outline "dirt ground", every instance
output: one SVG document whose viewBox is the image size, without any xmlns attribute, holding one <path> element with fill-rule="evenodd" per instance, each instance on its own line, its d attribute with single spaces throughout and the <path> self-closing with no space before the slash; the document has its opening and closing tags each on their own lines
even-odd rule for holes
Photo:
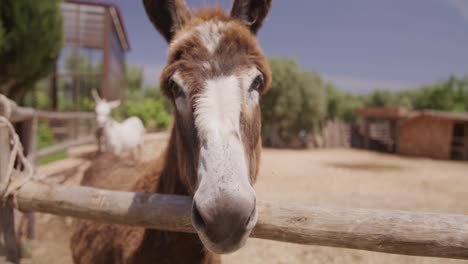
<svg viewBox="0 0 468 264">
<path fill-rule="evenodd" d="M 393 156 L 363 151 L 344 149 L 314 150 L 297 151 L 264 149 L 262 159 L 261 174 L 256 185 L 258 199 L 273 201 L 288 201 L 344 207 L 359 207 L 366 208 L 407 210 L 425 212 L 437 212 L 463 214 L 468 214 L 468 163 Z M 403 256 L 352 250 L 290 244 L 256 239 L 250 239 L 244 248 L 233 254 L 224 257 L 224 263 L 270 263 L 274 264 L 286 263 L 406 263 L 468 263 L 463 261 Z M 32 246 L 32 259 L 27 263 L 44 264 L 64 264 L 71 263 L 68 240 L 71 219 L 39 214 L 37 222 L 37 239 Z M 160 151 L 164 141 L 158 139 L 147 145 L 145 157 L 150 158 Z"/>
</svg>

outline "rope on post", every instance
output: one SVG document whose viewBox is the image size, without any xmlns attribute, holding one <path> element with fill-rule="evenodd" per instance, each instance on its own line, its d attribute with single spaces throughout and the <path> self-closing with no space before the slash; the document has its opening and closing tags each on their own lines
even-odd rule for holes
<svg viewBox="0 0 468 264">
<path fill-rule="evenodd" d="M 16 104 L 5 96 L 1 94 L 0 95 L 0 116 L 3 116 L 8 119 L 11 117 L 13 109 L 12 104 L 13 106 Z"/>
<path fill-rule="evenodd" d="M 6 251 L 6 261 L 9 263 L 20 263 L 20 248 L 17 235 L 15 229 L 15 216 L 14 207 L 17 207 L 16 192 L 28 181 L 33 177 L 33 167 L 27 158 L 25 157 L 20 139 L 13 126 L 10 120 L 15 114 L 17 107 L 16 103 L 4 96 L 0 94 L 0 184 L 0 227 Z"/>
<path fill-rule="evenodd" d="M 6 117 L 0 116 L 0 124 L 5 124 L 8 128 L 9 132 L 10 144 L 11 151 L 9 156 L 9 160 L 7 165 L 5 185 L 3 189 L 0 192 L 0 196 L 1 200 L 6 201 L 6 198 L 11 195 L 29 180 L 33 177 L 33 167 L 29 161 L 24 154 L 22 145 L 20 141 L 19 137 L 15 131 L 12 124 Z M 22 167 L 22 173 L 15 173 L 20 170 L 14 170 L 16 164 L 17 169 Z M 17 181 L 13 181 L 13 175 L 15 174 L 15 178 L 20 179 Z"/>
</svg>

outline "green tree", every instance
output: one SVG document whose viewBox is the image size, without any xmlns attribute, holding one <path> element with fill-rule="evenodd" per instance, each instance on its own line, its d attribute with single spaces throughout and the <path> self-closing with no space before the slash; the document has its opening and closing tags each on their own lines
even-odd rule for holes
<svg viewBox="0 0 468 264">
<path fill-rule="evenodd" d="M 468 81 L 465 79 L 459 79 L 453 76 L 448 79 L 432 85 L 425 85 L 425 86 L 398 94 L 401 97 L 406 98 L 411 102 L 413 109 L 418 110 L 428 109 L 448 111 L 468 111 Z"/>
<path fill-rule="evenodd" d="M 261 106 L 262 110 L 263 126 L 262 132 L 264 136 L 265 144 L 274 147 L 287 147 L 294 140 L 298 139 L 299 135 L 310 132 L 320 120 L 326 116 L 326 99 L 325 92 L 323 88 L 323 82 L 318 74 L 313 72 L 306 72 L 302 71 L 296 62 L 290 59 L 286 59 L 270 58 L 269 64 L 273 74 L 273 78 L 270 91 L 262 98 Z"/>
<path fill-rule="evenodd" d="M 355 114 L 356 109 L 364 106 L 364 97 L 345 92 L 336 87 L 333 83 L 327 82 L 325 85 L 326 94 L 327 98 L 327 119 L 338 119 L 349 122 L 354 122 L 357 118 Z"/>
<path fill-rule="evenodd" d="M 365 99 L 367 106 L 383 107 L 398 106 L 402 106 L 406 107 L 411 108 L 412 104 L 411 99 L 403 92 L 393 92 L 388 90 L 378 89 L 368 95 Z"/>
<path fill-rule="evenodd" d="M 61 48 L 62 42 L 62 16 L 59 8 L 60 0 L 32 0 L 10 1 L 2 0 L 0 5 L 0 92 L 17 101 L 21 101 L 28 90 L 33 87 L 34 83 L 45 76 L 52 71 Z"/>
<path fill-rule="evenodd" d="M 143 68 L 142 68 L 138 66 L 131 65 L 127 65 L 127 71 L 126 75 L 127 81 L 127 87 L 130 91 L 141 90 L 143 87 L 144 74 L 143 73 Z"/>
</svg>

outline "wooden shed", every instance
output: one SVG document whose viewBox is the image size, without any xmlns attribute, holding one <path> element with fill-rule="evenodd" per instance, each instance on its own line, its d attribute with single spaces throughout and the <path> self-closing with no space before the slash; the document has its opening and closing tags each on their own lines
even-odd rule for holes
<svg viewBox="0 0 468 264">
<path fill-rule="evenodd" d="M 126 83 L 126 70 L 125 53 L 130 50 L 130 45 L 120 10 L 118 5 L 92 0 L 66 0 L 60 5 L 63 16 L 63 29 L 64 41 L 60 56 L 57 61 L 55 72 L 50 77 L 49 91 L 51 100 L 51 110 L 75 110 L 90 101 L 90 93 L 91 89 L 97 89 L 104 98 L 113 99 L 124 99 Z"/>
<path fill-rule="evenodd" d="M 398 147 L 397 145 L 398 139 L 398 130 L 400 122 L 407 117 L 409 112 L 407 108 L 401 107 L 369 107 L 365 108 L 356 109 L 354 113 L 363 118 L 364 122 L 362 129 L 363 142 L 362 147 L 366 149 L 389 152 L 393 153 L 397 151 Z"/>
<path fill-rule="evenodd" d="M 399 125 L 398 148 L 398 153 L 406 155 L 419 156 L 441 159 L 445 159 L 468 160 L 468 113 L 454 113 L 435 111 L 423 111 L 413 113 Z"/>
</svg>

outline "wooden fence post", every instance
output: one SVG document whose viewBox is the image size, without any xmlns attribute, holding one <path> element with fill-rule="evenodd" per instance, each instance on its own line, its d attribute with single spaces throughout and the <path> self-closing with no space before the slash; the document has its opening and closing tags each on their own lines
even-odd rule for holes
<svg viewBox="0 0 468 264">
<path fill-rule="evenodd" d="M 0 201 L 0 227 L 2 230 L 3 236 L 3 240 L 5 245 L 6 253 L 6 262 L 19 263 L 19 250 L 16 236 L 15 232 L 14 221 L 14 211 L 9 202 L 7 201 Z M 3 124 L 0 124 L 0 186 L 5 186 L 6 181 L 8 180 L 7 169 L 9 161 L 10 151 L 10 142 L 9 127 Z"/>
<path fill-rule="evenodd" d="M 23 149 L 28 160 L 31 164 L 35 164 L 37 155 L 37 144 L 36 139 L 38 120 L 38 116 L 33 116 L 33 117 L 23 121 L 21 124 L 20 140 L 23 145 Z M 24 236 L 30 240 L 34 238 L 35 230 L 35 217 L 34 212 L 30 212 L 22 213 L 16 210 L 15 213 L 16 219 L 15 217 L 16 233 L 19 241 L 21 241 Z"/>
</svg>

